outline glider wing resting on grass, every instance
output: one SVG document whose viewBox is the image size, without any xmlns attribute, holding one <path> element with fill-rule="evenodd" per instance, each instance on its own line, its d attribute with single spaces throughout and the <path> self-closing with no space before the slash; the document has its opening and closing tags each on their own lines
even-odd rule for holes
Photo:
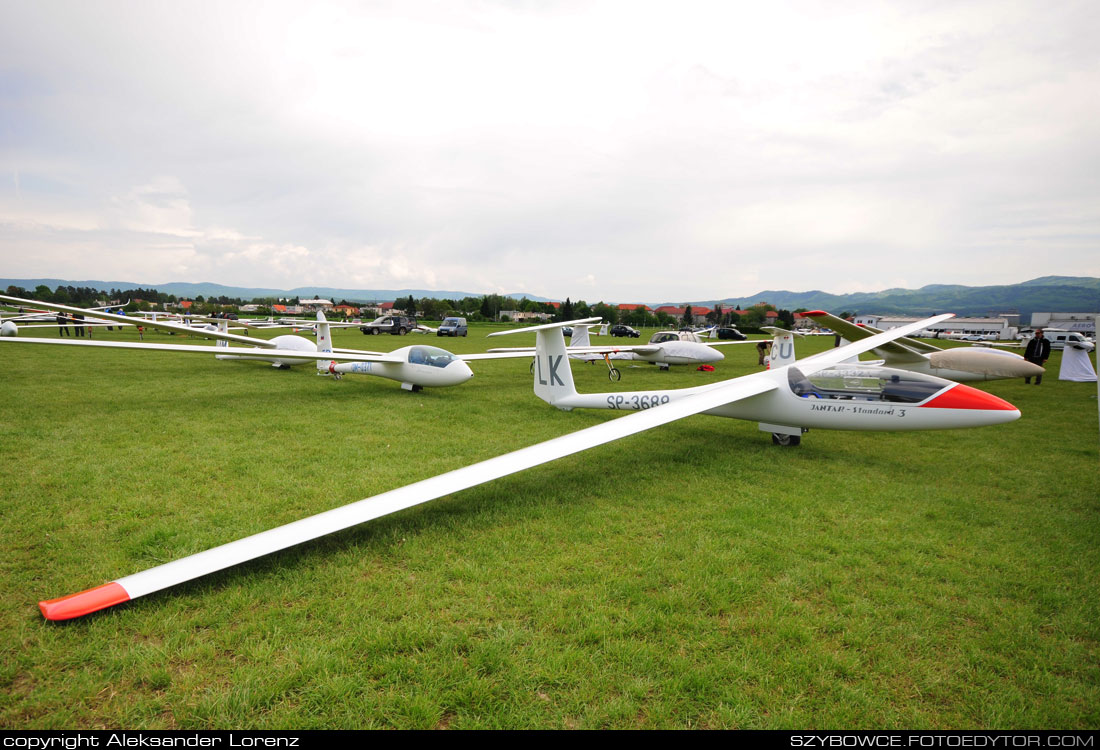
<svg viewBox="0 0 1100 750">
<path fill-rule="evenodd" d="M 96 588 L 40 603 L 41 612 L 49 620 L 64 620 L 86 615 L 337 531 L 696 414 L 702 413 L 758 421 L 777 443 L 796 444 L 804 430 L 811 428 L 862 430 L 910 430 L 970 427 L 1012 422 L 1021 415 L 1013 405 L 987 393 L 933 376 L 843 362 L 851 357 L 950 316 L 946 315 L 899 328 L 797 362 L 773 360 L 768 370 L 717 383 L 677 390 L 583 395 L 576 392 L 561 327 L 569 323 L 543 325 L 506 332 L 536 331 L 534 394 L 560 409 L 601 408 L 634 413 L 303 519 L 112 581 Z"/>
<path fill-rule="evenodd" d="M 903 337 L 877 347 L 871 351 L 883 359 L 885 366 L 929 374 L 960 382 L 965 382 L 1041 376 L 1045 370 L 1041 366 L 1027 361 L 1020 355 L 994 348 L 980 347 L 956 347 L 945 349 L 908 337 Z M 830 328 L 847 341 L 863 340 L 880 333 L 878 329 L 859 325 L 822 311 L 810 311 L 802 314 L 823 326 Z"/>
</svg>

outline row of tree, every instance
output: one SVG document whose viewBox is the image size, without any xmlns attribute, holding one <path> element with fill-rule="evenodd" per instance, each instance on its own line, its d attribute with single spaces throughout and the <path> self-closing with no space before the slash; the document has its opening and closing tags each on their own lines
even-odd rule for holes
<svg viewBox="0 0 1100 750">
<path fill-rule="evenodd" d="M 695 323 L 695 314 L 691 307 L 687 307 L 679 319 L 663 311 L 655 312 L 641 308 L 623 309 L 601 302 L 590 304 L 583 300 L 573 302 L 568 297 L 559 307 L 525 298 L 518 299 L 496 295 L 489 295 L 453 300 L 430 298 L 415 299 L 411 296 L 395 301 L 395 308 L 409 315 L 419 315 L 428 319 L 440 319 L 448 315 L 461 316 L 475 321 L 498 320 L 503 312 L 531 312 L 547 314 L 557 321 L 591 317 L 598 317 L 612 324 L 623 324 L 635 327 L 664 327 Z M 779 322 L 788 327 L 794 326 L 794 311 L 778 310 L 768 303 L 759 303 L 739 313 L 732 308 L 719 305 L 711 309 L 705 316 L 708 323 L 715 325 L 741 325 L 755 327 L 767 323 L 767 312 L 777 312 Z"/>
<path fill-rule="evenodd" d="M 5 293 L 11 296 L 77 306 L 102 306 L 117 300 L 128 311 L 148 310 L 153 308 L 162 309 L 164 304 L 175 304 L 185 299 L 150 288 L 136 288 L 125 290 L 111 289 L 107 291 L 89 287 L 79 287 L 60 285 L 53 290 L 45 285 L 39 285 L 32 291 L 19 286 L 9 285 Z M 246 304 L 245 300 L 224 295 L 207 298 L 199 294 L 193 301 L 195 312 L 216 312 Z M 272 304 L 290 301 L 273 298 L 265 298 L 251 301 L 269 308 Z M 293 304 L 297 304 L 299 299 L 294 297 Z"/>
<path fill-rule="evenodd" d="M 6 291 L 8 295 L 18 297 L 62 304 L 81 306 L 102 304 L 106 300 L 143 300 L 152 304 L 162 304 L 168 302 L 178 302 L 174 295 L 163 294 L 154 289 L 137 288 L 125 291 L 112 289 L 108 292 L 89 287 L 76 287 L 69 285 L 59 285 L 54 291 L 45 285 L 39 285 L 31 292 L 20 286 L 10 285 Z"/>
<path fill-rule="evenodd" d="M 460 316 L 475 321 L 494 321 L 511 312 L 542 313 L 557 321 L 591 317 L 598 317 L 612 324 L 622 324 L 637 327 L 664 327 L 695 323 L 694 313 L 690 305 L 679 319 L 665 312 L 653 312 L 641 308 L 623 309 L 601 302 L 590 304 L 583 300 L 574 302 L 568 297 L 558 308 L 549 303 L 492 294 L 459 299 L 415 298 L 411 295 L 395 302 L 394 309 L 430 320 L 439 320 L 448 316 Z M 59 286 L 54 290 L 40 284 L 32 292 L 17 286 L 8 286 L 7 293 L 11 296 L 82 306 L 102 304 L 114 300 L 131 300 L 125 308 L 132 311 L 145 310 L 180 301 L 176 296 L 159 292 L 155 289 L 111 290 L 107 292 L 87 287 Z M 754 327 L 765 324 L 769 310 L 777 312 L 780 323 L 789 327 L 793 325 L 793 313 L 765 303 L 757 303 L 740 314 L 719 304 L 706 315 L 707 322 L 714 325 L 739 325 Z M 193 312 L 212 313 L 246 304 L 245 300 L 223 296 L 206 298 L 199 294 L 193 301 Z M 263 314 L 271 314 L 273 304 L 283 303 L 298 305 L 300 298 L 280 299 L 269 297 L 247 301 L 259 305 Z M 346 300 L 341 300 L 340 304 L 356 306 Z"/>
</svg>

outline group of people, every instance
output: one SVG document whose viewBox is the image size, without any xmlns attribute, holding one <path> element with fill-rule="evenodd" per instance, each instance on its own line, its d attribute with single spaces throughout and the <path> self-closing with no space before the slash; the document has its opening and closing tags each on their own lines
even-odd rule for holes
<svg viewBox="0 0 1100 750">
<path fill-rule="evenodd" d="M 88 324 L 84 315 L 79 313 L 73 313 L 69 315 L 58 312 L 55 317 L 55 321 L 58 327 L 58 337 L 69 336 L 84 337 L 87 329 L 87 337 L 92 339 L 92 324 Z M 144 340 L 144 327 L 135 323 L 140 340 Z M 104 312 L 125 315 L 125 311 L 120 308 L 114 311 L 107 307 Z M 71 320 L 75 333 L 69 331 L 68 324 Z M 107 331 L 112 331 L 115 326 L 105 325 Z M 117 325 L 118 329 L 122 331 L 122 325 Z"/>
<path fill-rule="evenodd" d="M 69 331 L 67 323 L 71 319 L 77 337 L 84 337 L 85 333 L 85 318 L 83 314 L 78 314 L 74 313 L 70 318 L 61 313 L 58 313 L 55 318 L 59 331 L 59 337 L 64 336 L 73 336 Z M 91 337 L 90 329 L 87 337 Z"/>
</svg>

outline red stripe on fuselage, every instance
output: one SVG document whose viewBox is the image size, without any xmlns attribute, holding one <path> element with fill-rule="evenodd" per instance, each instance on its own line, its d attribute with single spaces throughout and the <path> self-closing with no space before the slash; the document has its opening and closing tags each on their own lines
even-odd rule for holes
<svg viewBox="0 0 1100 750">
<path fill-rule="evenodd" d="M 966 385 L 958 384 L 940 394 L 928 402 L 921 405 L 922 408 L 957 409 L 995 410 L 1006 410 L 1017 411 L 1016 407 L 1007 401 L 988 393 Z"/>
</svg>

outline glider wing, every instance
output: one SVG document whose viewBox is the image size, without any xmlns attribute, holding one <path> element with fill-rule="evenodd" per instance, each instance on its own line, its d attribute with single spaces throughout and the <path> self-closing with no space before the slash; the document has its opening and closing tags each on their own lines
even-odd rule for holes
<svg viewBox="0 0 1100 750">
<path fill-rule="evenodd" d="M 38 306 L 64 313 L 84 315 L 88 314 L 97 319 L 102 319 L 130 325 L 138 325 L 148 328 L 155 328 L 176 333 L 182 333 L 246 344 L 256 347 L 277 348 L 277 345 L 265 340 L 200 328 L 194 328 L 186 325 L 145 319 L 136 319 L 132 316 L 126 316 L 103 312 L 97 310 L 93 313 L 86 309 L 35 300 L 28 300 L 0 294 L 0 300 L 20 304 L 26 304 Z"/>
<path fill-rule="evenodd" d="M 102 586 L 54 600 L 40 602 L 40 609 L 48 620 L 63 620 L 81 616 L 223 569 L 438 498 L 722 405 L 771 390 L 776 387 L 772 379 L 746 376 L 698 394 L 651 409 L 619 418 L 340 507 L 116 580 Z"/>
<path fill-rule="evenodd" d="M 5 344 L 18 343 L 129 349 L 222 355 L 268 360 L 272 358 L 326 361 L 351 361 L 405 363 L 405 358 L 373 352 L 350 353 L 346 350 L 339 352 L 308 352 L 284 349 L 266 349 L 239 347 L 225 347 L 197 345 L 163 344 L 148 342 L 92 341 L 80 341 L 73 339 L 52 339 L 17 337 L 3 337 L 0 341 Z"/>
</svg>

